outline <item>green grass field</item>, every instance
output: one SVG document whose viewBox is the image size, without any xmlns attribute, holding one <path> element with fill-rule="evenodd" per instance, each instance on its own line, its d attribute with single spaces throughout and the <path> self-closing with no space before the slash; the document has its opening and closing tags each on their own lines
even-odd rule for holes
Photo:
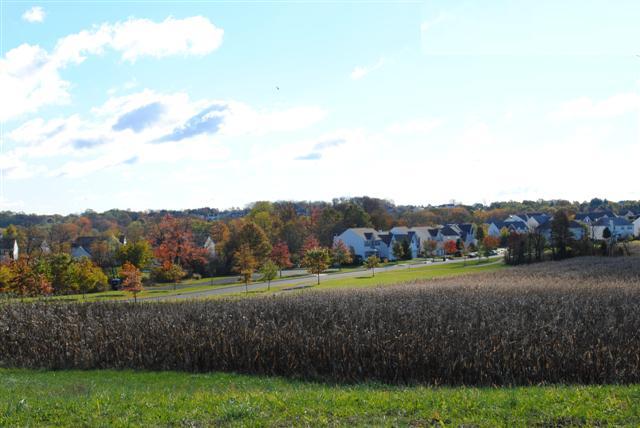
<svg viewBox="0 0 640 428">
<path fill-rule="evenodd" d="M 282 379 L 228 374 L 193 374 L 169 372 L 158 373 L 105 371 L 40 371 L 0 369 L 0 426 L 303 426 L 487 426 L 638 426 L 640 422 L 640 386 L 561 386 L 506 388 L 450 388 L 402 387 L 373 384 L 346 386 L 301 382 Z"/>
<path fill-rule="evenodd" d="M 371 271 L 367 271 L 356 277 L 348 278 L 325 279 L 317 288 L 367 287 L 375 286 L 388 285 L 417 280 L 484 272 L 493 271 L 506 267 L 501 261 L 491 260 L 486 261 L 470 260 L 465 263 L 461 262 L 438 265 L 412 266 L 388 272 L 377 272 L 373 277 Z"/>
</svg>

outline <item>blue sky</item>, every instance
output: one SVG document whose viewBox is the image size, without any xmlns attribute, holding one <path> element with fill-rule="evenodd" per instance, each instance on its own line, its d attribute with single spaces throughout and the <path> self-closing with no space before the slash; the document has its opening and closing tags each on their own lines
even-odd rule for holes
<svg viewBox="0 0 640 428">
<path fill-rule="evenodd" d="M 636 176 L 639 156 L 640 70 L 640 3 L 632 1 L 508 1 L 348 2 L 119 2 L 1 1 L 0 112 L 4 150 L 0 162 L 4 172 L 2 209 L 44 213 L 64 213 L 115 208 L 139 209 L 242 206 L 259 199 L 329 200 L 339 196 L 370 195 L 413 204 L 554 198 L 581 200 L 597 196 L 613 199 L 640 199 Z"/>
</svg>

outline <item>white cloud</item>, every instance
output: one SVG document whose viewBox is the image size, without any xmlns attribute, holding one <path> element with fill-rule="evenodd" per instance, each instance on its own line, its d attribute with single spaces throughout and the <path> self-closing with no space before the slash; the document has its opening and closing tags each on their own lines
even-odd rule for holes
<svg viewBox="0 0 640 428">
<path fill-rule="evenodd" d="M 22 16 L 22 19 L 28 22 L 33 23 L 42 23 L 44 20 L 46 15 L 43 8 L 39 6 L 35 6 L 30 9 L 24 12 Z"/>
<path fill-rule="evenodd" d="M 123 60 L 133 62 L 144 55 L 159 58 L 180 54 L 200 56 L 208 54 L 219 48 L 222 43 L 224 31 L 202 16 L 196 16 L 183 19 L 166 18 L 164 21 L 157 23 L 147 19 L 131 19 L 113 24 L 104 24 L 91 30 L 86 30 L 65 37 L 59 40 L 55 49 L 55 58 L 62 63 L 73 62 L 78 63 L 84 61 L 86 54 L 101 54 L 107 47 L 121 53 Z"/>
<path fill-rule="evenodd" d="M 358 80 L 362 78 L 371 72 L 382 67 L 386 61 L 381 57 L 375 64 L 366 66 L 356 66 L 352 71 L 350 75 L 352 80 Z"/>
<path fill-rule="evenodd" d="M 68 103 L 70 98 L 69 91 L 70 83 L 60 78 L 60 71 L 71 64 L 78 64 L 86 60 L 88 55 L 100 55 L 107 49 L 112 49 L 120 53 L 123 60 L 133 62 L 144 56 L 160 58 L 172 55 L 188 55 L 203 56 L 215 50 L 222 44 L 223 30 L 217 27 L 204 17 L 197 16 L 183 19 L 168 18 L 158 23 L 145 19 L 131 19 L 113 24 L 103 24 L 90 30 L 85 30 L 59 39 L 53 51 L 49 52 L 37 45 L 24 44 L 8 51 L 4 58 L 0 58 L 0 91 L 6 99 L 11 99 L 13 103 L 0 103 L 0 120 L 9 120 L 24 114 L 34 112 L 43 106 Z"/>
<path fill-rule="evenodd" d="M 51 59 L 50 55 L 43 49 L 36 45 L 23 44 L 7 52 L 4 58 L 0 58 L 0 92 L 5 100 L 11 100 L 11 102 L 0 102 L 0 120 L 7 120 L 29 112 L 34 112 L 42 106 L 52 104 L 66 104 L 69 100 L 68 88 L 70 84 L 59 76 L 59 67 Z"/>
<path fill-rule="evenodd" d="M 392 123 L 388 128 L 388 132 L 395 134 L 427 134 L 431 132 L 442 124 L 442 120 L 437 118 L 420 118 L 418 119 L 414 119 Z"/>
<path fill-rule="evenodd" d="M 593 101 L 591 98 L 585 97 L 578 98 L 567 102 L 551 113 L 551 118 L 558 120 L 585 119 L 602 119 L 620 116 L 630 112 L 640 112 L 640 95 L 633 93 L 622 93 L 610 97 L 601 101 Z"/>
<path fill-rule="evenodd" d="M 25 123 L 8 133 L 8 139 L 17 146 L 10 152 L 12 160 L 31 163 L 39 159 L 48 159 L 51 164 L 59 163 L 47 171 L 37 171 L 48 176 L 60 176 L 79 177 L 104 169 L 143 163 L 171 163 L 198 161 L 217 161 L 229 158 L 231 151 L 226 145 L 228 140 L 240 137 L 254 137 L 273 133 L 294 131 L 310 126 L 325 117 L 326 112 L 318 107 L 297 107 L 273 111 L 257 110 L 246 104 L 235 101 L 207 100 L 191 100 L 186 93 L 161 94 L 147 89 L 133 94 L 109 98 L 103 105 L 91 109 L 91 120 L 84 119 L 77 115 L 47 120 L 36 118 Z"/>
</svg>

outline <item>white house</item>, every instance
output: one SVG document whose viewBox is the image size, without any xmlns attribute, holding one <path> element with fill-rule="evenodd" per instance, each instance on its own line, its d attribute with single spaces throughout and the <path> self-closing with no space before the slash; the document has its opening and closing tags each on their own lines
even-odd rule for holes
<svg viewBox="0 0 640 428">
<path fill-rule="evenodd" d="M 350 228 L 334 238 L 334 242 L 340 240 L 346 245 L 355 256 L 365 259 L 372 255 L 376 255 L 380 258 L 390 258 L 389 250 L 391 241 L 391 234 L 379 232 L 371 228 Z"/>
<path fill-rule="evenodd" d="M 624 218 L 622 217 L 615 217 L 611 218 L 607 217 L 603 217 L 591 225 L 591 235 L 592 239 L 600 240 L 604 239 L 603 234 L 605 229 L 609 230 L 613 238 L 618 239 L 625 239 L 634 235 L 634 225 Z"/>
<path fill-rule="evenodd" d="M 639 237 L 640 237 L 640 217 L 639 217 L 635 220 L 634 220 L 632 224 L 633 224 L 634 236 Z"/>
<path fill-rule="evenodd" d="M 585 227 L 580 223 L 573 220 L 569 222 L 569 226 L 568 228 L 574 240 L 582 240 L 585 235 Z M 552 235 L 551 234 L 551 226 L 552 222 L 548 221 L 536 229 L 536 231 L 544 236 L 547 242 L 551 242 Z"/>
<path fill-rule="evenodd" d="M 415 232 L 410 230 L 405 233 L 395 233 L 391 232 L 391 240 L 389 245 L 390 253 L 389 260 L 395 260 L 396 258 L 395 254 L 393 254 L 393 249 L 394 245 L 398 242 L 408 241 L 411 253 L 411 257 L 415 259 L 418 255 L 420 250 L 420 243 L 418 238 Z"/>
</svg>

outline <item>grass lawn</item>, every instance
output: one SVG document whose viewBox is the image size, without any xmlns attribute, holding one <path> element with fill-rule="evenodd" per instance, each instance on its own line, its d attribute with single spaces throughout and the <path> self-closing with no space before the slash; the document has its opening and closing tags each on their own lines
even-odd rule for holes
<svg viewBox="0 0 640 428">
<path fill-rule="evenodd" d="M 216 373 L 212 374 L 193 374 L 169 372 L 93 371 L 43 371 L 0 369 L 0 426 L 223 426 L 227 425 L 244 426 L 463 426 L 638 426 L 640 422 L 640 386 L 564 386 L 501 388 L 451 388 L 405 387 L 370 384 L 339 386 L 263 377 Z"/>
<path fill-rule="evenodd" d="M 367 287 L 385 285 L 391 285 L 409 281 L 474 273 L 493 271 L 506 267 L 500 260 L 468 260 L 466 263 L 462 262 L 444 264 L 426 265 L 417 267 L 413 266 L 399 269 L 387 272 L 377 271 L 373 277 L 370 270 L 363 272 L 360 276 L 348 278 L 321 278 L 321 284 L 315 288 Z"/>
</svg>

